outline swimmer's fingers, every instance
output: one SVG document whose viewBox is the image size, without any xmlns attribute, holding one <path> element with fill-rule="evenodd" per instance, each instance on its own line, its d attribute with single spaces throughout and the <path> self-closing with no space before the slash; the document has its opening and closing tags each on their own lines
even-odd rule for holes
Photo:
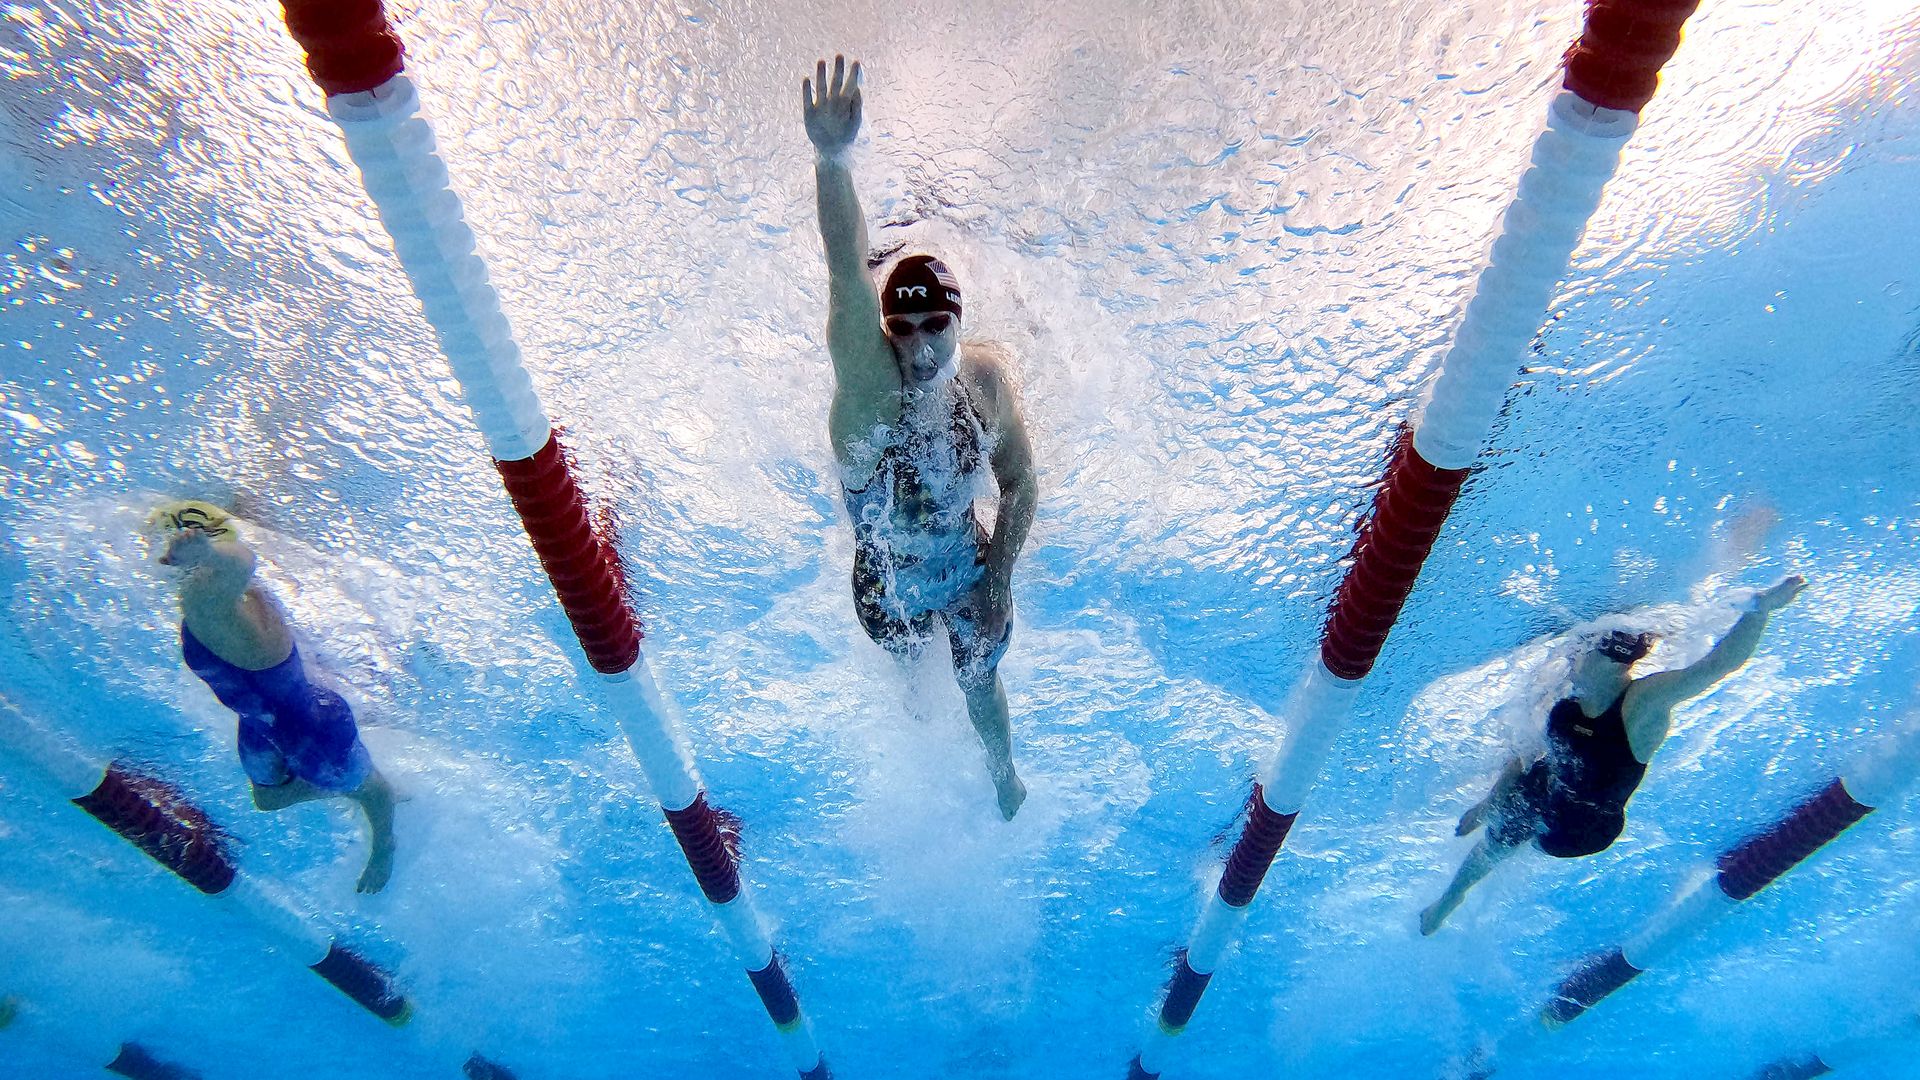
<svg viewBox="0 0 1920 1080">
<path fill-rule="evenodd" d="M 803 111 L 809 137 L 822 152 L 835 155 L 851 144 L 857 135 L 861 118 L 860 65 L 856 62 L 849 68 L 844 56 L 835 56 L 831 75 L 825 60 L 817 61 L 813 79 L 803 81 Z"/>
<path fill-rule="evenodd" d="M 1779 594 L 1778 606 L 1784 606 L 1797 598 L 1807 585 L 1805 578 L 1800 575 L 1790 575 L 1775 586 L 1773 591 Z"/>
<path fill-rule="evenodd" d="M 1753 611 L 1768 612 L 1777 610 L 1792 602 L 1805 588 L 1807 583 L 1801 575 L 1790 575 L 1766 590 L 1756 595 L 1751 602 Z"/>
<path fill-rule="evenodd" d="M 207 534 L 196 526 L 189 526 L 176 533 L 168 543 L 160 558 L 162 565 L 198 565 L 211 551 L 211 541 Z"/>
</svg>

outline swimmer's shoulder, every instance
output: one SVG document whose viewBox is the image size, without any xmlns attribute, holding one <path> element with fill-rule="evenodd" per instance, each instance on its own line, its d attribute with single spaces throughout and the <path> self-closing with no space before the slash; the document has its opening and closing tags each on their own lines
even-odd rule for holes
<svg viewBox="0 0 1920 1080">
<path fill-rule="evenodd" d="M 990 403 L 995 406 L 1011 403 L 1015 395 L 1016 385 L 1016 358 L 1011 348 L 1002 342 L 990 340 L 969 340 L 961 343 L 963 368 L 969 388 L 981 403 Z"/>
<path fill-rule="evenodd" d="M 1016 364 L 1016 357 L 1012 348 L 1000 340 L 975 338 L 963 341 L 961 345 L 962 357 L 970 370 L 990 370 L 996 373 L 1010 374 Z"/>
</svg>

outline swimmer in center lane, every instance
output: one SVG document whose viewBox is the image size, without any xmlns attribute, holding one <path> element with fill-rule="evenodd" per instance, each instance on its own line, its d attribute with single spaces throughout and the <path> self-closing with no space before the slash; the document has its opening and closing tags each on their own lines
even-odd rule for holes
<svg viewBox="0 0 1920 1080">
<path fill-rule="evenodd" d="M 971 721 L 985 748 L 1002 815 L 1011 820 L 1027 795 L 1015 770 L 1007 699 L 996 669 L 1011 639 L 1011 576 L 1032 521 L 1036 495 L 1031 449 L 1002 348 L 960 340 L 961 293 L 947 266 L 928 254 L 901 259 L 878 292 L 865 264 L 869 239 L 846 156 L 861 124 L 860 66 L 835 57 L 830 82 L 826 62 L 819 62 L 815 79 L 803 81 L 804 122 L 816 154 L 817 210 L 828 263 L 830 309 L 826 334 L 836 382 L 828 426 L 855 535 L 853 582 L 856 612 L 867 635 L 903 662 L 919 658 L 937 618 L 944 626 Z M 995 525 L 989 534 L 975 516 L 974 501 L 984 467 L 990 470 L 1001 494 Z"/>
<path fill-rule="evenodd" d="M 1704 658 L 1684 668 L 1631 679 L 1629 669 L 1650 650 L 1651 637 L 1614 630 L 1578 660 L 1573 674 L 1572 695 L 1554 704 L 1547 722 L 1547 753 L 1530 764 L 1512 759 L 1491 793 L 1462 816 L 1456 832 L 1462 836 L 1484 826 L 1486 832 L 1462 865 L 1445 893 L 1421 914 L 1421 933 L 1432 936 L 1462 901 L 1467 891 L 1522 846 L 1530 842 L 1549 857 L 1574 858 L 1595 854 L 1609 847 L 1625 828 L 1625 806 L 1643 779 L 1648 763 L 1669 732 L 1672 709 L 1704 693 L 1746 663 L 1755 650 L 1771 613 L 1791 602 L 1806 584 L 1795 575 L 1750 598 L 1749 608 Z"/>
<path fill-rule="evenodd" d="M 371 850 L 356 888 L 362 893 L 380 892 L 392 873 L 394 792 L 372 763 L 347 703 L 337 694 L 308 680 L 284 613 L 252 578 L 256 561 L 230 514 L 205 502 L 185 501 L 161 505 L 148 520 L 165 542 L 158 561 L 181 570 L 178 580 L 182 619 L 180 636 L 185 662 L 239 718 L 238 751 L 258 810 L 272 811 L 315 799 L 345 797 L 364 810 L 371 832 Z"/>
</svg>

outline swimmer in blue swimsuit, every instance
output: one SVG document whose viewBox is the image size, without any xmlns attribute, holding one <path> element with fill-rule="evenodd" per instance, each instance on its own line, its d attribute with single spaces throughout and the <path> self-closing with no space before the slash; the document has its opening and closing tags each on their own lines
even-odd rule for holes
<svg viewBox="0 0 1920 1080">
<path fill-rule="evenodd" d="M 1752 597 L 1748 609 L 1704 658 L 1685 668 L 1631 679 L 1629 669 L 1652 647 L 1650 635 L 1613 631 L 1575 663 L 1571 696 L 1557 702 L 1548 716 L 1546 754 L 1530 764 L 1512 759 L 1491 793 L 1460 819 L 1457 836 L 1485 826 L 1485 832 L 1442 897 L 1421 913 L 1421 933 L 1433 935 L 1462 901 L 1467 891 L 1503 860 L 1529 843 L 1551 857 L 1577 859 L 1609 848 L 1625 827 L 1625 807 L 1644 776 L 1649 761 L 1669 732 L 1673 708 L 1705 692 L 1742 666 L 1754 653 L 1771 613 L 1791 602 L 1806 584 L 1795 575 Z"/>
<path fill-rule="evenodd" d="M 348 705 L 337 693 L 309 681 L 284 615 L 253 581 L 254 552 L 241 540 L 234 520 L 219 507 L 187 500 L 161 506 L 149 519 L 165 536 L 160 563 L 180 568 L 181 644 L 186 663 L 238 717 L 238 751 L 257 807 L 265 812 L 320 798 L 350 798 L 363 809 L 372 833 L 371 851 L 357 887 L 363 893 L 379 892 L 392 872 L 394 795 L 388 783 L 373 766 Z"/>
<path fill-rule="evenodd" d="M 1027 794 L 1014 768 L 1008 704 L 996 668 L 1010 641 L 1011 572 L 1031 526 L 1036 496 L 1031 446 L 1016 398 L 1004 348 L 960 340 L 961 293 L 949 269 L 930 255 L 901 259 L 880 291 L 867 271 L 868 236 L 846 156 L 861 123 L 860 68 L 836 57 L 830 78 L 824 60 L 803 87 L 804 126 L 816 149 L 817 209 L 827 257 L 830 308 L 826 335 L 836 381 L 828 432 L 842 470 L 843 496 L 855 529 L 854 591 L 857 616 L 870 637 L 903 661 L 918 658 L 937 620 L 944 627 L 971 722 L 983 743 L 1002 815 L 1011 820 Z M 999 507 L 990 533 L 978 520 L 974 505 L 989 470 L 999 490 Z"/>
</svg>

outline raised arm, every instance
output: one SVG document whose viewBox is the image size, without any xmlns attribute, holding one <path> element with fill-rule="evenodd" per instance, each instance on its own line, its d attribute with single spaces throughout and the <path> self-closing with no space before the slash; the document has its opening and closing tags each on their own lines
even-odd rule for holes
<svg viewBox="0 0 1920 1080">
<path fill-rule="evenodd" d="M 881 328 L 878 293 L 865 265 L 869 239 L 847 158 L 862 121 L 861 70 L 857 61 L 848 72 L 844 58 L 836 55 L 830 80 L 826 61 L 819 62 L 814 79 L 803 80 L 803 107 L 806 130 L 816 150 L 817 212 L 827 260 L 829 288 L 828 344 L 840 390 L 861 396 L 897 390 L 899 376 Z"/>
<path fill-rule="evenodd" d="M 1623 716 L 1635 754 L 1644 761 L 1665 737 L 1672 708 L 1703 693 L 1746 663 L 1756 650 L 1771 613 L 1791 602 L 1805 586 L 1804 578 L 1792 575 L 1753 597 L 1749 609 L 1703 658 L 1684 668 L 1658 673 L 1634 681 L 1629 687 L 1622 703 Z"/>
</svg>

